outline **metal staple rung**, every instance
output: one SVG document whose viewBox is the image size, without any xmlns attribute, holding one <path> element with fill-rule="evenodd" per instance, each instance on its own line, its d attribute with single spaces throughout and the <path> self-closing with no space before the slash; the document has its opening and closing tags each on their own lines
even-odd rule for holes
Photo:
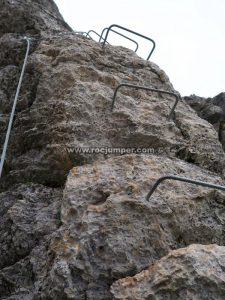
<svg viewBox="0 0 225 300">
<path fill-rule="evenodd" d="M 99 35 L 96 31 L 92 30 L 89 30 L 86 35 L 86 36 L 91 38 L 92 39 L 91 35 L 90 34 L 90 33 L 94 33 L 95 34 L 100 38 L 101 37 L 100 34 Z M 107 44 L 109 44 L 108 41 Z"/>
<path fill-rule="evenodd" d="M 174 96 L 176 99 L 176 100 L 174 104 L 168 117 L 169 120 L 171 118 L 180 99 L 180 96 L 178 94 L 171 92 L 158 89 L 146 87 L 145 86 L 137 85 L 126 83 L 121 83 L 123 84 L 119 84 L 115 90 L 113 98 L 111 107 L 111 111 L 113 111 L 114 106 L 116 98 L 117 93 L 120 88 L 125 86 L 126 87 L 138 89 L 148 90 L 149 91 L 158 92 Z"/>
<path fill-rule="evenodd" d="M 2 153 L 1 157 L 0 168 L 0 179 L 2 174 L 2 173 L 6 155 L 7 150 L 10 136 L 11 131 L 14 117 L 17 103 L 19 95 L 22 82 L 28 58 L 30 47 L 30 38 L 24 37 L 27 43 L 27 47 L 23 65 L 19 81 L 17 88 L 16 94 L 14 100 L 12 109 L 10 117 L 7 131 L 4 144 Z"/>
<path fill-rule="evenodd" d="M 134 52 L 138 52 L 137 51 L 139 47 L 138 43 L 134 40 L 116 31 L 112 29 L 111 30 L 111 31 L 131 41 L 136 44 L 136 48 L 135 48 Z M 100 37 L 99 42 L 101 42 L 102 38 L 104 42 L 104 40 L 103 35 L 106 30 L 108 30 L 108 28 L 104 28 L 101 34 L 101 35 L 98 36 Z M 106 42 L 107 44 L 107 41 Z"/>
<path fill-rule="evenodd" d="M 223 186 L 206 182 L 183 177 L 172 175 L 167 175 L 169 176 L 164 176 L 159 178 L 155 183 L 149 192 L 146 197 L 146 199 L 148 202 L 150 198 L 160 183 L 161 183 L 166 180 L 175 180 L 188 183 L 202 186 L 210 188 L 212 188 L 225 191 L 225 186 Z"/>
<path fill-rule="evenodd" d="M 102 33 L 101 34 L 101 38 L 100 36 L 99 42 L 101 42 L 101 40 L 103 37 L 104 31 L 107 30 L 106 35 L 103 42 L 102 47 L 104 47 L 105 46 L 110 30 L 111 32 L 113 27 L 117 27 L 118 28 L 126 31 L 141 37 L 150 41 L 153 45 L 153 46 L 152 50 L 151 50 L 149 55 L 148 55 L 147 59 L 148 61 L 151 56 L 156 46 L 155 41 L 152 39 L 136 32 L 127 28 L 121 26 L 116 24 L 112 24 L 114 25 L 111 25 L 107 28 L 103 29 Z"/>
<path fill-rule="evenodd" d="M 87 37 L 87 32 L 81 31 L 73 31 L 76 35 L 80 35 L 78 34 L 82 35 L 86 35 Z"/>
</svg>

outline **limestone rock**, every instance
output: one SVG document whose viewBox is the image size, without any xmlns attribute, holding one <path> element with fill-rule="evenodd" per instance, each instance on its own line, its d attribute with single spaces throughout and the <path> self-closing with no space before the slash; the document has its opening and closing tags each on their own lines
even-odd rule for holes
<svg viewBox="0 0 225 300">
<path fill-rule="evenodd" d="M 19 98 L 2 178 L 0 182 L 0 300 L 65 300 L 69 299 L 84 300 L 110 300 L 114 297 L 109 288 L 115 281 L 128 276 L 133 276 L 165 256 L 172 250 L 194 244 L 216 244 L 224 246 L 224 193 L 170 181 L 160 186 L 147 203 L 145 198 L 149 189 L 159 176 L 173 174 L 224 184 L 224 173 L 225 155 L 215 126 L 204 120 L 184 101 L 180 101 L 172 118 L 167 119 L 175 100 L 173 96 L 125 88 L 118 92 L 114 110 L 110 109 L 115 88 L 122 82 L 144 85 L 168 91 L 175 91 L 167 76 L 155 63 L 143 60 L 132 51 L 122 47 L 103 46 L 88 38 L 73 32 L 63 20 L 52 0 L 0 0 L 0 151 L 4 142 L 7 125 L 26 49 L 24 34 L 32 39 L 30 54 Z M 137 151 L 132 154 L 103 152 L 108 148 Z M 216 101 L 218 109 L 215 114 L 221 115 L 221 96 Z M 104 151 L 87 152 L 98 147 Z M 141 148 L 146 154 L 137 153 Z M 198 257 L 200 248 L 195 248 Z"/>
<path fill-rule="evenodd" d="M 104 155 L 91 155 L 70 152 L 66 150 L 81 147 L 142 147 L 154 144 L 155 147 L 178 144 L 181 134 L 171 121 L 164 123 L 169 112 L 169 106 L 165 103 L 175 101 L 171 99 L 158 101 L 153 97 L 153 103 L 149 103 L 146 93 L 143 94 L 143 105 L 138 114 L 134 112 L 139 105 L 135 100 L 127 96 L 130 101 L 126 100 L 124 109 L 111 113 L 110 106 L 115 87 L 122 81 L 138 81 L 143 83 L 150 80 L 160 87 L 170 88 L 170 84 L 166 76 L 162 77 L 163 73 L 155 66 L 142 60 L 126 49 L 117 50 L 112 47 L 104 51 L 99 44 L 84 38 L 73 36 L 52 36 L 41 41 L 35 52 L 31 55 L 24 81 L 18 108 L 21 108 L 15 120 L 6 166 L 10 171 L 7 181 L 28 177 L 37 182 L 52 185 L 62 184 L 68 171 L 74 166 L 94 161 L 98 157 L 104 157 Z M 157 121 L 157 115 L 153 115 L 151 131 L 148 121 L 152 114 L 145 113 L 149 106 L 155 106 L 162 119 Z M 162 124 L 164 133 L 162 137 L 158 137 L 160 128 L 157 124 Z M 129 96 L 133 91 L 127 91 Z"/>
<path fill-rule="evenodd" d="M 225 247 L 221 247 L 216 245 L 192 245 L 186 248 L 176 250 L 171 252 L 165 257 L 155 263 L 147 269 L 138 274 L 133 277 L 128 277 L 120 280 L 113 284 L 111 289 L 114 300 L 161 300 L 168 299 L 179 300 L 183 299 L 190 300 L 194 299 L 198 300 L 207 299 L 212 299 L 223 300 L 225 293 L 225 279 L 224 275 L 225 261 Z"/>
<path fill-rule="evenodd" d="M 0 299 L 4 299 L 12 294 L 16 293 L 20 294 L 20 288 L 22 293 L 21 299 L 25 299 L 25 295 L 30 294 L 30 288 L 33 287 L 33 271 L 29 256 L 33 248 L 39 247 L 45 238 L 57 230 L 61 223 L 60 218 L 60 207 L 62 195 L 61 190 L 49 188 L 35 184 L 24 185 L 13 186 L 10 190 L 0 193 L 0 258 Z M 17 300 L 21 298 L 14 298 Z"/>
<path fill-rule="evenodd" d="M 1 14 L 0 23 L 0 37 L 7 33 L 15 33 L 22 34 L 26 33 L 31 34 L 40 34 L 47 31 L 56 31 L 71 30 L 69 26 L 65 22 L 59 12 L 58 9 L 53 0 L 0 0 L 0 5 L 1 9 L 0 16 Z"/>
<path fill-rule="evenodd" d="M 177 157 L 219 173 L 223 175 L 225 158 L 223 150 L 217 138 L 217 133 L 208 123 L 197 117 L 185 102 L 179 102 L 174 119 L 167 119 L 174 102 L 174 97 L 123 88 L 118 94 L 114 112 L 110 110 L 113 94 L 118 84 L 125 82 L 150 86 L 169 91 L 175 91 L 166 75 L 155 63 L 145 61 L 136 55 L 133 51 L 120 47 L 107 46 L 104 50 L 101 45 L 89 39 L 65 30 L 62 25 L 61 32 L 56 32 L 55 24 L 50 22 L 49 26 L 52 30 L 34 36 L 31 52 L 25 74 L 19 99 L 4 170 L 4 175 L 0 185 L 0 189 L 4 190 L 13 184 L 30 181 L 54 187 L 63 186 L 69 171 L 73 166 L 90 163 L 98 159 L 103 159 L 113 156 L 99 153 L 89 154 L 81 151 L 85 148 L 105 147 L 136 148 L 151 147 L 156 154 L 160 151 L 167 152 L 169 156 Z M 0 140 L 3 145 L 10 109 L 13 101 L 25 50 L 25 42 L 15 34 L 14 26 L 7 30 L 14 33 L 3 35 L 0 39 L 0 50 L 2 49 L 0 59 L 0 107 L 2 116 L 0 126 Z M 42 16 L 41 2 L 34 1 L 28 5 L 16 0 L 13 5 L 19 5 L 21 10 L 29 9 L 31 16 L 34 11 Z M 15 10 L 9 10 L 10 1 L 5 1 L 0 16 L 6 11 L 11 12 L 13 18 Z M 57 11 L 51 1 L 47 1 L 45 9 Z M 37 19 L 37 24 L 42 24 L 41 19 Z"/>
<path fill-rule="evenodd" d="M 63 224 L 56 235 L 52 240 L 49 251 L 54 258 L 44 279 L 40 279 L 36 284 L 35 299 L 70 299 L 73 294 L 74 299 L 105 300 L 112 299 L 109 288 L 112 283 L 121 278 L 134 275 L 164 256 L 172 249 L 177 249 L 195 243 L 216 243 L 223 246 L 224 240 L 224 207 L 225 193 L 173 181 L 166 182 L 159 187 L 147 203 L 145 198 L 149 189 L 158 177 L 169 173 L 214 182 L 223 182 L 214 174 L 206 171 L 177 159 L 171 159 L 159 156 L 133 155 L 127 155 L 72 169 L 68 178 L 64 192 L 61 211 L 61 219 Z"/>
<path fill-rule="evenodd" d="M 53 35 L 42 39 L 29 59 L 10 143 L 8 153 L 2 185 L 17 183 L 28 178 L 32 181 L 52 186 L 60 186 L 64 183 L 69 170 L 74 166 L 92 162 L 98 159 L 104 159 L 113 155 L 78 153 L 75 149 L 100 147 L 141 148 L 151 148 L 157 153 L 159 149 L 171 156 L 175 156 L 217 172 L 223 174 L 224 164 L 224 152 L 217 138 L 217 134 L 211 125 L 196 116 L 192 109 L 184 102 L 179 103 L 173 120 L 167 120 L 174 101 L 173 97 L 160 94 L 134 90 L 123 88 L 118 94 L 114 112 L 110 110 L 113 94 L 117 85 L 123 82 L 127 82 L 150 86 L 165 90 L 174 91 L 167 77 L 154 63 L 144 61 L 131 51 L 120 47 L 108 46 L 104 49 L 97 43 L 84 37 L 66 34 L 61 36 Z M 6 67 L 2 71 L 2 76 L 8 75 L 2 88 L 4 94 L 14 80 L 13 73 L 18 74 L 18 68 L 12 73 Z M 6 102 L 10 103 L 12 95 L 10 94 Z"/>
<path fill-rule="evenodd" d="M 192 95 L 188 97 L 184 97 L 184 100 L 197 112 L 200 117 L 206 120 L 212 124 L 217 124 L 221 121 L 225 121 L 225 106 L 224 102 L 225 98 L 225 93 L 221 93 L 219 94 L 213 98 L 207 98 L 199 97 L 195 95 Z"/>
<path fill-rule="evenodd" d="M 225 148 L 225 103 L 225 93 L 221 93 L 219 94 L 213 98 L 205 98 L 192 95 L 188 97 L 184 97 L 184 99 L 197 113 L 200 117 L 206 120 L 213 125 L 216 130 L 218 133 L 218 138 L 221 143 L 223 147 L 224 150 Z"/>
</svg>

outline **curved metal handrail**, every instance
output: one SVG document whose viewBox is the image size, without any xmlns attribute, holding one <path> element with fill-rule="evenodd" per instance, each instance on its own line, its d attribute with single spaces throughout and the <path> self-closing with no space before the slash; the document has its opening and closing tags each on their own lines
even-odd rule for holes
<svg viewBox="0 0 225 300">
<path fill-rule="evenodd" d="M 131 41 L 136 44 L 136 50 L 135 48 L 134 52 L 138 52 L 137 51 L 139 47 L 139 44 L 134 40 L 116 31 L 112 29 L 111 30 L 111 31 Z M 100 39 L 99 40 L 100 43 L 103 38 L 103 42 L 104 40 L 103 35 L 106 30 L 108 30 L 107 26 L 106 28 L 104 28 L 101 34 L 100 36 L 99 34 Z"/>
<path fill-rule="evenodd" d="M 151 51 L 150 52 L 150 53 L 147 58 L 148 61 L 151 56 L 156 46 L 156 44 L 154 40 L 150 38 L 138 33 L 134 31 L 121 26 L 116 24 L 112 24 L 114 25 L 110 25 L 107 30 L 102 46 L 103 47 L 104 47 L 107 40 L 107 38 L 109 34 L 109 32 L 113 29 L 111 28 L 116 27 L 129 32 L 136 35 L 148 40 L 153 43 L 153 47 Z M 101 35 L 100 42 L 102 38 L 102 36 L 103 34 L 105 29 L 104 29 Z"/>
<path fill-rule="evenodd" d="M 172 95 L 177 98 L 174 104 L 168 117 L 168 119 L 170 119 L 180 99 L 180 96 L 178 94 L 171 92 L 158 89 L 154 88 L 144 87 L 146 86 L 137 85 L 126 83 L 122 83 L 118 85 L 114 93 L 113 99 L 111 107 L 111 111 L 113 111 L 114 105 L 116 98 L 117 93 L 120 88 L 124 86 L 131 88 L 140 89 L 156 92 L 164 93 L 165 94 Z"/>
<path fill-rule="evenodd" d="M 16 94 L 15 96 L 13 105 L 10 117 L 7 131 L 4 144 L 2 153 L 1 157 L 0 168 L 0 179 L 2 174 L 2 173 L 6 155 L 9 140 L 11 131 L 16 108 L 17 102 L 19 95 L 22 82 L 28 58 L 30 47 L 30 38 L 24 37 L 27 43 L 27 47 L 23 65 L 19 81 L 17 88 Z"/>
<path fill-rule="evenodd" d="M 183 182 L 185 182 L 189 183 L 206 187 L 213 188 L 225 191 L 225 186 L 223 186 L 206 182 L 183 177 L 172 175 L 167 175 L 169 176 L 164 176 L 159 178 L 155 183 L 149 192 L 146 197 L 146 199 L 148 202 L 150 198 L 160 183 L 166 180 L 175 180 Z"/>
</svg>

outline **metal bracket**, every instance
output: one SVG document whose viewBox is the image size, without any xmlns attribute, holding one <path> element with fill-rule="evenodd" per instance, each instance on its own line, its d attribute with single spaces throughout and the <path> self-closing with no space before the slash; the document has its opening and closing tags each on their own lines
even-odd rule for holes
<svg viewBox="0 0 225 300">
<path fill-rule="evenodd" d="M 96 31 L 92 30 L 89 30 L 86 34 L 87 38 L 89 36 L 91 39 L 92 37 L 91 38 L 90 33 L 94 33 L 95 34 L 100 38 L 100 33 L 99 35 Z"/>
<path fill-rule="evenodd" d="M 101 41 L 103 35 L 105 30 L 107 30 L 102 46 L 103 48 L 105 45 L 110 31 L 112 31 L 112 28 L 115 27 L 116 27 L 129 32 L 136 35 L 148 40 L 153 44 L 153 47 L 150 53 L 147 58 L 148 61 L 151 56 L 156 46 L 155 41 L 152 39 L 136 32 L 126 28 L 119 25 L 114 24 L 112 25 L 111 25 L 107 28 L 103 29 L 100 40 L 98 41 Z"/>
<path fill-rule="evenodd" d="M 19 95 L 22 82 L 28 58 L 30 47 L 30 38 L 24 37 L 27 43 L 27 47 L 23 65 L 19 81 L 17 88 L 16 94 L 15 96 L 13 105 L 10 117 L 7 131 L 4 144 L 2 153 L 1 157 L 0 168 L 0 179 L 2 174 L 2 173 L 6 155 L 9 140 L 11 131 L 16 108 L 17 102 Z"/>
<path fill-rule="evenodd" d="M 206 187 L 217 189 L 225 191 L 225 186 L 223 186 L 206 182 L 198 180 L 195 180 L 188 178 L 172 175 L 168 175 L 170 176 L 164 176 L 159 178 L 155 183 L 149 192 L 146 197 L 146 199 L 148 202 L 150 198 L 160 183 L 166 180 L 175 180 L 183 182 L 189 183 Z"/>
<path fill-rule="evenodd" d="M 82 35 L 87 36 L 87 32 L 81 31 L 72 31 L 77 35 Z"/>
<path fill-rule="evenodd" d="M 118 85 L 114 93 L 113 99 L 111 107 L 111 111 L 113 111 L 114 105 L 116 98 L 117 93 L 120 88 L 124 86 L 127 87 L 131 88 L 140 89 L 156 92 L 158 92 L 174 96 L 176 99 L 175 103 L 174 104 L 168 117 L 169 121 L 170 120 L 175 109 L 177 105 L 179 100 L 180 100 L 180 96 L 178 94 L 171 92 L 158 89 L 146 87 L 144 86 L 136 85 L 127 83 L 123 83 Z"/>
<path fill-rule="evenodd" d="M 136 44 L 136 48 L 135 48 L 134 52 L 138 52 L 137 51 L 139 47 L 138 43 L 134 40 L 116 31 L 112 29 L 111 30 L 111 31 L 131 41 Z M 100 39 L 99 40 L 100 43 L 103 38 L 103 43 L 104 41 L 103 35 L 106 30 L 108 30 L 108 28 L 104 28 L 101 34 L 101 37 L 99 34 Z"/>
<path fill-rule="evenodd" d="M 90 33 L 94 33 L 95 34 L 100 38 L 101 37 L 100 34 L 99 35 L 96 31 L 92 30 L 90 30 L 86 33 L 86 37 L 90 37 L 92 39 L 91 35 L 90 34 Z M 108 41 L 107 44 L 109 44 Z"/>
</svg>

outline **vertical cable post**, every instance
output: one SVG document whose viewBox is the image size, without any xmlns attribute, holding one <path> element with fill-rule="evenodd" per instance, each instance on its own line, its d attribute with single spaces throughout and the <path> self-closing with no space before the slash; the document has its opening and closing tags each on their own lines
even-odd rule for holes
<svg viewBox="0 0 225 300">
<path fill-rule="evenodd" d="M 21 87 L 24 75 L 25 69 L 27 63 L 30 47 L 30 38 L 26 37 L 24 37 L 27 43 L 27 47 L 23 65 L 17 88 L 16 93 L 14 100 L 12 109 L 10 117 L 6 135 L 2 153 L 1 157 L 0 168 L 0 178 L 1 178 L 7 151 L 9 140 L 13 122 L 14 117 L 17 103 Z"/>
</svg>

